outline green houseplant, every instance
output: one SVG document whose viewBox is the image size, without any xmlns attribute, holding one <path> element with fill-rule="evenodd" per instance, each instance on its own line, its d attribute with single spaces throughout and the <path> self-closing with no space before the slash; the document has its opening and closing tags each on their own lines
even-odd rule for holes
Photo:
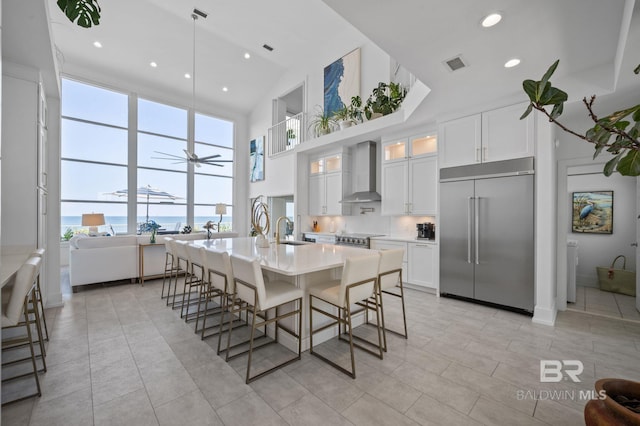
<svg viewBox="0 0 640 426">
<path fill-rule="evenodd" d="M 328 114 L 321 106 L 317 105 L 316 108 L 316 112 L 309 124 L 309 128 L 313 133 L 314 137 L 325 135 L 331 132 L 335 123 L 335 120 L 333 116 Z"/>
<path fill-rule="evenodd" d="M 77 22 L 78 25 L 84 28 L 89 28 L 93 25 L 99 25 L 100 15 L 101 9 L 97 0 L 57 0 L 57 4 L 71 22 Z"/>
<path fill-rule="evenodd" d="M 591 120 L 595 123 L 594 127 L 588 129 L 584 135 L 574 131 L 561 124 L 557 119 L 563 113 L 564 103 L 568 98 L 567 93 L 553 86 L 549 80 L 559 64 L 558 59 L 546 72 L 540 81 L 528 80 L 523 81 L 523 89 L 531 101 L 520 119 L 526 118 L 534 108 L 547 116 L 549 120 L 565 131 L 585 141 L 595 145 L 594 159 L 604 150 L 615 156 L 605 164 L 603 172 L 605 176 L 610 176 L 616 169 L 621 175 L 634 176 L 640 176 L 640 104 L 621 110 L 600 118 L 595 115 L 593 107 L 596 98 L 594 94 L 588 101 L 586 97 L 582 99 Z M 640 65 L 633 70 L 635 74 L 640 73 Z M 546 106 L 552 106 L 551 112 L 547 112 Z"/>
<path fill-rule="evenodd" d="M 395 111 L 399 108 L 406 95 L 407 91 L 398 83 L 392 83 L 379 82 L 378 86 L 373 89 L 365 104 L 364 109 L 365 115 L 368 120 L 393 113 Z"/>
</svg>

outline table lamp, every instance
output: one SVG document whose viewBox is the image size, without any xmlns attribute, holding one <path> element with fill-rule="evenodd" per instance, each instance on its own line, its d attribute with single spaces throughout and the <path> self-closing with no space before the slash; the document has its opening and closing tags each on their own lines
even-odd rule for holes
<svg viewBox="0 0 640 426">
<path fill-rule="evenodd" d="M 99 232 L 97 227 L 105 224 L 104 214 L 100 213 L 92 213 L 90 214 L 82 214 L 82 226 L 89 226 L 89 235 L 95 235 Z"/>
<path fill-rule="evenodd" d="M 218 232 L 220 232 L 220 227 L 223 215 L 227 214 L 227 208 L 226 204 L 222 203 L 218 203 L 215 207 L 215 214 L 220 215 L 220 219 L 218 223 Z"/>
</svg>

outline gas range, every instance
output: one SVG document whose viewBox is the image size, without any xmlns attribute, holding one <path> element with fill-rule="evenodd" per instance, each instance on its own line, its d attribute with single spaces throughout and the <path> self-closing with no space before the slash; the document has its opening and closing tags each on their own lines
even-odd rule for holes
<svg viewBox="0 0 640 426">
<path fill-rule="evenodd" d="M 370 248 L 370 237 L 380 236 L 380 234 L 365 234 L 353 233 L 351 234 L 347 234 L 337 235 L 335 245 L 341 245 L 350 246 L 362 248 Z"/>
</svg>

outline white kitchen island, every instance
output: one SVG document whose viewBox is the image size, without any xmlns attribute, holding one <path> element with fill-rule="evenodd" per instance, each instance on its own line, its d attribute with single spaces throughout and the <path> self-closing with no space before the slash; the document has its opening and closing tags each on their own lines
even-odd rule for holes
<svg viewBox="0 0 640 426">
<path fill-rule="evenodd" d="M 231 254 L 258 258 L 267 277 L 291 282 L 305 291 L 302 313 L 303 317 L 302 344 L 302 349 L 307 350 L 309 346 L 308 337 L 309 326 L 308 289 L 315 284 L 339 278 L 346 258 L 370 254 L 371 250 L 344 246 L 339 246 L 328 244 L 303 244 L 297 245 L 272 243 L 266 248 L 256 247 L 254 237 L 201 240 L 189 242 L 196 246 L 226 251 Z M 337 326 L 314 335 L 314 343 L 320 343 L 337 335 Z M 297 342 L 286 333 L 280 333 L 281 343 L 293 350 L 297 350 Z M 327 318 L 315 313 L 314 318 L 314 327 L 328 322 Z M 365 314 L 354 317 L 354 325 L 362 324 Z M 294 328 L 297 323 L 292 320 L 287 326 Z M 264 282 L 267 287 L 269 282 Z M 378 271 L 372 271 L 375 275 Z"/>
</svg>

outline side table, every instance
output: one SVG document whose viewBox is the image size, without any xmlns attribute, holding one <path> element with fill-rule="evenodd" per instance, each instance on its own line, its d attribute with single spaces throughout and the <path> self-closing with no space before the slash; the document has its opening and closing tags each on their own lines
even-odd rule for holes
<svg viewBox="0 0 640 426">
<path fill-rule="evenodd" d="M 139 282 L 143 287 L 145 278 L 144 269 L 144 252 L 146 247 L 160 246 L 164 246 L 165 243 L 138 243 L 138 249 L 139 253 L 138 254 L 139 265 L 138 269 L 139 273 Z"/>
</svg>

